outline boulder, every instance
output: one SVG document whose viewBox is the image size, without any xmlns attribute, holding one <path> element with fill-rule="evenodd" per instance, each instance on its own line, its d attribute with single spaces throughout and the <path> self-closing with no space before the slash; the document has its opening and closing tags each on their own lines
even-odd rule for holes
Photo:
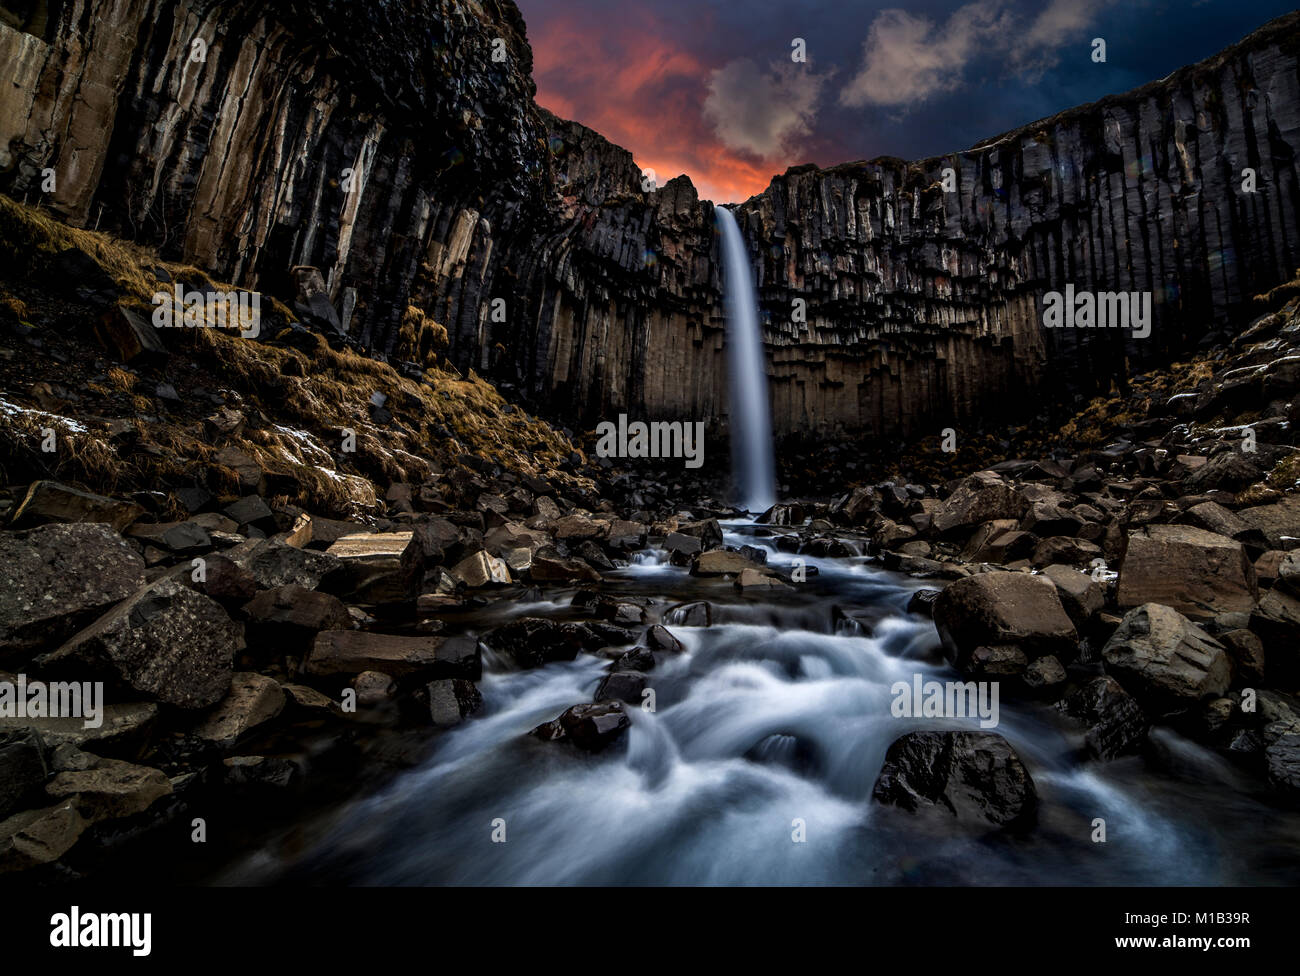
<svg viewBox="0 0 1300 976">
<path fill-rule="evenodd" d="M 1300 800 L 1300 730 L 1286 732 L 1275 739 L 1265 750 L 1265 758 L 1268 780 L 1274 788 L 1290 800 Z"/>
<path fill-rule="evenodd" d="M 595 694 L 596 700 L 616 700 L 635 705 L 640 705 L 643 699 L 642 694 L 649 682 L 648 676 L 640 671 L 612 671 L 600 681 Z"/>
<path fill-rule="evenodd" d="M 108 525 L 117 532 L 121 532 L 138 519 L 145 511 L 140 505 L 90 493 L 50 480 L 38 480 L 32 484 L 13 516 L 10 527 L 14 529 L 28 528 L 47 523 L 95 523 Z"/>
<path fill-rule="evenodd" d="M 1173 709 L 1190 706 L 1203 699 L 1222 696 L 1230 686 L 1231 662 L 1223 646 L 1176 610 L 1159 604 L 1148 603 L 1129 611 L 1101 652 L 1107 673 L 1115 676 L 1123 686 L 1140 700 L 1158 709 Z"/>
<path fill-rule="evenodd" d="M 529 568 L 529 577 L 536 582 L 599 582 L 602 578 L 599 572 L 583 560 L 563 557 L 553 547 L 546 547 L 533 553 Z"/>
<path fill-rule="evenodd" d="M 317 635 L 304 666 L 306 673 L 319 676 L 340 674 L 355 675 L 365 671 L 376 671 L 395 677 L 427 672 L 431 677 L 445 677 L 478 680 L 481 676 L 481 659 L 477 644 L 472 638 L 447 638 L 435 636 L 397 636 L 361 631 L 326 631 Z"/>
<path fill-rule="evenodd" d="M 1043 571 L 1043 575 L 1055 585 L 1064 608 L 1077 627 L 1081 628 L 1104 607 L 1105 593 L 1103 587 L 1092 579 L 1089 574 L 1065 565 L 1049 565 Z"/>
<path fill-rule="evenodd" d="M 466 717 L 480 709 L 483 703 L 481 695 L 473 682 L 462 679 L 440 679 L 427 684 L 426 691 L 429 703 L 431 721 L 435 727 L 444 728 L 456 725 Z"/>
<path fill-rule="evenodd" d="M 989 732 L 910 732 L 891 743 L 872 793 L 874 801 L 897 806 L 911 812 L 927 809 L 945 811 L 964 824 L 1019 828 L 1031 825 L 1036 813 L 1037 797 L 1035 786 L 1021 759 L 1001 735 Z"/>
<path fill-rule="evenodd" d="M 327 554 L 298 548 L 280 542 L 264 539 L 255 539 L 241 544 L 227 551 L 225 555 L 239 565 L 249 571 L 260 588 L 269 589 L 294 583 L 308 590 L 320 588 L 323 583 L 336 581 L 341 573 L 341 563 L 337 558 Z"/>
<path fill-rule="evenodd" d="M 279 653 L 304 651 L 320 631 L 351 629 L 351 617 L 345 604 L 333 595 L 305 589 L 295 583 L 262 591 L 244 605 L 243 610 L 247 620 L 247 634 L 249 642 Z"/>
<path fill-rule="evenodd" d="M 1155 602 L 1173 608 L 1196 619 L 1208 619 L 1220 613 L 1251 610 L 1259 597 L 1254 569 L 1244 547 L 1236 541 L 1192 526 L 1151 524 L 1129 533 L 1126 553 L 1119 568 L 1117 602 L 1122 609 Z"/>
<path fill-rule="evenodd" d="M 647 630 L 642 643 L 652 650 L 662 651 L 672 653 L 681 653 L 684 649 L 684 645 L 665 627 L 661 625 L 654 625 Z"/>
<path fill-rule="evenodd" d="M 932 513 L 931 523 L 935 532 L 943 536 L 954 536 L 966 533 L 982 523 L 997 519 L 1020 520 L 1029 504 L 1013 487 L 991 472 L 979 472 L 963 480 L 958 486 Z"/>
<path fill-rule="evenodd" d="M 88 620 L 130 596 L 146 582 L 144 562 L 117 533 L 104 524 L 75 524 L 71 525 L 46 525 L 26 532 L 0 532 L 0 659 L 37 649 L 64 639 Z"/>
<path fill-rule="evenodd" d="M 990 572 L 967 577 L 953 582 L 934 601 L 934 619 L 947 656 L 959 669 L 968 666 L 975 648 L 1008 645 L 1016 647 L 1029 659 L 1050 654 L 1062 661 L 1073 660 L 1078 648 L 1077 633 L 1058 596 L 1056 588 L 1049 580 L 1020 573 Z"/>
<path fill-rule="evenodd" d="M 495 652 L 508 658 L 519 668 L 537 667 L 556 661 L 572 661 L 583 651 L 592 652 L 603 643 L 586 625 L 558 622 L 544 618 L 521 617 L 493 630 L 483 638 L 485 644 Z"/>
<path fill-rule="evenodd" d="M 46 793 L 56 801 L 72 800 L 82 817 L 91 822 L 132 816 L 149 808 L 155 801 L 173 792 L 167 776 L 161 770 L 113 759 L 101 759 L 90 769 L 59 772 L 46 786 Z"/>
<path fill-rule="evenodd" d="M 1137 752 L 1145 738 L 1148 725 L 1139 703 L 1111 676 L 1102 676 L 1093 679 L 1068 696 L 1057 706 L 1066 714 L 1089 725 L 1085 738 L 1086 748 L 1092 756 L 1106 761 L 1122 754 Z"/>
<path fill-rule="evenodd" d="M 691 561 L 690 574 L 696 576 L 709 576 L 738 575 L 747 568 L 756 568 L 757 564 L 753 562 L 740 552 L 732 552 L 720 549 L 697 553 Z"/>
<path fill-rule="evenodd" d="M 252 672 L 241 672 L 233 675 L 230 688 L 226 696 L 194 730 L 195 736 L 227 749 L 233 747 L 237 741 L 254 728 L 276 717 L 284 709 L 285 693 L 274 679 Z"/>
<path fill-rule="evenodd" d="M 407 554 L 414 542 L 414 533 L 409 531 L 374 533 L 359 533 L 342 536 L 329 546 L 327 554 L 338 559 L 347 583 L 339 583 L 339 592 L 350 600 L 365 603 L 399 602 L 413 596 L 418 582 L 417 569 L 423 571 L 423 559 L 415 559 L 415 553 Z"/>
<path fill-rule="evenodd" d="M 465 557 L 450 569 L 451 575 L 465 583 L 468 587 L 475 588 L 495 584 L 507 584 L 512 582 L 510 570 L 505 561 L 492 555 L 485 550 L 480 550 Z"/>
<path fill-rule="evenodd" d="M 107 674 L 116 682 L 145 697 L 182 708 L 201 708 L 217 703 L 229 688 L 234 656 L 244 648 L 243 626 L 231 619 L 218 603 L 168 577 L 142 588 L 44 657 L 42 664 L 54 673 Z"/>
<path fill-rule="evenodd" d="M 1290 494 L 1275 503 L 1240 509 L 1236 514 L 1250 527 L 1262 535 L 1270 548 L 1289 551 L 1296 548 L 1300 538 L 1300 494 Z"/>
<path fill-rule="evenodd" d="M 75 803 L 69 800 L 49 806 L 17 813 L 0 823 L 0 874 L 24 870 L 56 861 L 72 848 L 89 825 L 79 812 Z"/>
<path fill-rule="evenodd" d="M 624 703 L 620 701 L 610 700 L 572 706 L 554 720 L 537 727 L 530 734 L 545 741 L 566 740 L 584 751 L 595 752 L 601 751 L 620 739 L 631 725 Z"/>
</svg>

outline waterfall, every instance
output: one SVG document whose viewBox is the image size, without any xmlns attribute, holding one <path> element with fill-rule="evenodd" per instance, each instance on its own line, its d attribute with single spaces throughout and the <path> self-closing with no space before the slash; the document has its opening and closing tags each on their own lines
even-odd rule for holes
<svg viewBox="0 0 1300 976">
<path fill-rule="evenodd" d="M 732 212 L 718 206 L 715 211 L 721 232 L 725 299 L 726 304 L 732 462 L 738 506 L 760 514 L 775 502 L 775 471 L 766 375 L 755 293 L 743 237 Z"/>
</svg>

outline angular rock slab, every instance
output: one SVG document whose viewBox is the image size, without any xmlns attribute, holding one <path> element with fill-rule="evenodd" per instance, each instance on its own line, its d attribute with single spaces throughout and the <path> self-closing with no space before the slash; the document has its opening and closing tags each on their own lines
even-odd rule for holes
<svg viewBox="0 0 1300 976">
<path fill-rule="evenodd" d="M 1117 604 L 1124 609 L 1156 602 L 1198 619 L 1207 619 L 1221 613 L 1240 611 L 1249 612 L 1258 600 L 1258 589 L 1253 566 L 1243 546 L 1234 540 L 1192 526 L 1154 524 L 1130 533 L 1126 552 L 1119 569 Z"/>
<path fill-rule="evenodd" d="M 146 582 L 144 562 L 119 535 L 106 525 L 88 523 L 67 525 L 51 524 L 24 532 L 0 532 L 0 655 L 35 650 L 68 637 L 89 615 L 95 615 L 126 599 Z"/>
<path fill-rule="evenodd" d="M 169 577 L 142 588 L 45 657 L 43 665 L 59 673 L 105 673 L 144 697 L 188 709 L 206 707 L 222 699 L 230 685 L 234 656 L 244 648 L 243 625 L 233 621 L 219 604 Z"/>
<path fill-rule="evenodd" d="M 1106 672 L 1115 676 L 1125 688 L 1141 700 L 1145 699 L 1161 707 L 1188 706 L 1206 698 L 1222 696 L 1228 688 L 1231 678 L 1231 662 L 1223 646 L 1176 610 L 1159 604 L 1149 603 L 1128 612 L 1115 632 L 1101 650 Z"/>
</svg>

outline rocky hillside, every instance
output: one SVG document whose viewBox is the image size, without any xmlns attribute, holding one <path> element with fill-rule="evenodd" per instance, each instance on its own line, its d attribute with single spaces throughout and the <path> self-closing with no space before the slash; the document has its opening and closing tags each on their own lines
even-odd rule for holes
<svg viewBox="0 0 1300 976">
<path fill-rule="evenodd" d="M 303 298 L 295 267 L 320 269 L 315 319 L 385 358 L 419 363 L 444 329 L 452 362 L 490 377 L 549 415 L 589 419 L 626 411 L 726 425 L 719 271 L 711 208 L 683 178 L 646 191 L 629 153 L 534 106 L 525 25 L 511 2 L 425 2 L 251 4 L 231 1 L 195 7 L 173 0 L 4 1 L 0 8 L 0 51 L 18 72 L 0 98 L 0 187 L 18 198 L 40 199 L 73 224 L 105 227 L 218 277 L 292 301 Z M 1010 390 L 1102 390 L 1130 364 L 1156 363 L 1237 322 L 1244 298 L 1285 280 L 1297 262 L 1297 15 L 1288 15 L 1210 60 L 1140 89 L 1046 119 L 945 158 L 794 168 L 739 209 L 760 282 L 777 432 L 841 429 L 895 436 L 996 415 Z M 1037 328 L 1041 295 L 1065 284 L 1155 292 L 1154 328 L 1149 338 Z M 791 321 L 795 296 L 808 303 L 807 325 Z M 1257 171 L 1256 192 L 1241 192 L 1242 169 Z M 956 171 L 955 192 L 942 190 L 946 167 Z"/>
</svg>

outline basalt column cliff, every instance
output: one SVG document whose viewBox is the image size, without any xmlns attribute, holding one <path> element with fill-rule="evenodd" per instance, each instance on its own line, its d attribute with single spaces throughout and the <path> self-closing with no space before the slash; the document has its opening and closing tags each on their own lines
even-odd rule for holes
<svg viewBox="0 0 1300 976">
<path fill-rule="evenodd" d="M 513 3 L 286 1 L 272 14 L 251 3 L 162 0 L 5 0 L 0 5 L 0 55 L 12 75 L 0 96 L 0 187 L 77 223 L 111 230 L 314 311 L 319 321 L 391 360 L 418 361 L 436 348 L 555 414 L 582 421 L 624 410 L 657 418 L 726 421 L 720 266 L 712 210 L 684 177 L 647 190 L 630 153 L 535 106 L 525 25 Z M 914 163 L 891 160 L 791 170 L 737 209 L 757 269 L 777 434 L 813 429 L 899 436 L 1022 406 L 1033 387 L 1098 389 L 1140 363 L 1158 361 L 1233 322 L 1244 299 L 1286 279 L 1300 262 L 1295 148 L 1300 141 L 1299 15 L 1288 15 L 1217 56 L 1143 88 L 1033 124 L 964 152 Z M 1042 295 L 1062 287 L 1154 293 L 1153 332 L 1043 330 Z M 1254 171 L 1255 192 L 1242 191 L 1245 169 Z M 793 315 L 796 298 L 806 302 L 806 322 Z"/>
</svg>

